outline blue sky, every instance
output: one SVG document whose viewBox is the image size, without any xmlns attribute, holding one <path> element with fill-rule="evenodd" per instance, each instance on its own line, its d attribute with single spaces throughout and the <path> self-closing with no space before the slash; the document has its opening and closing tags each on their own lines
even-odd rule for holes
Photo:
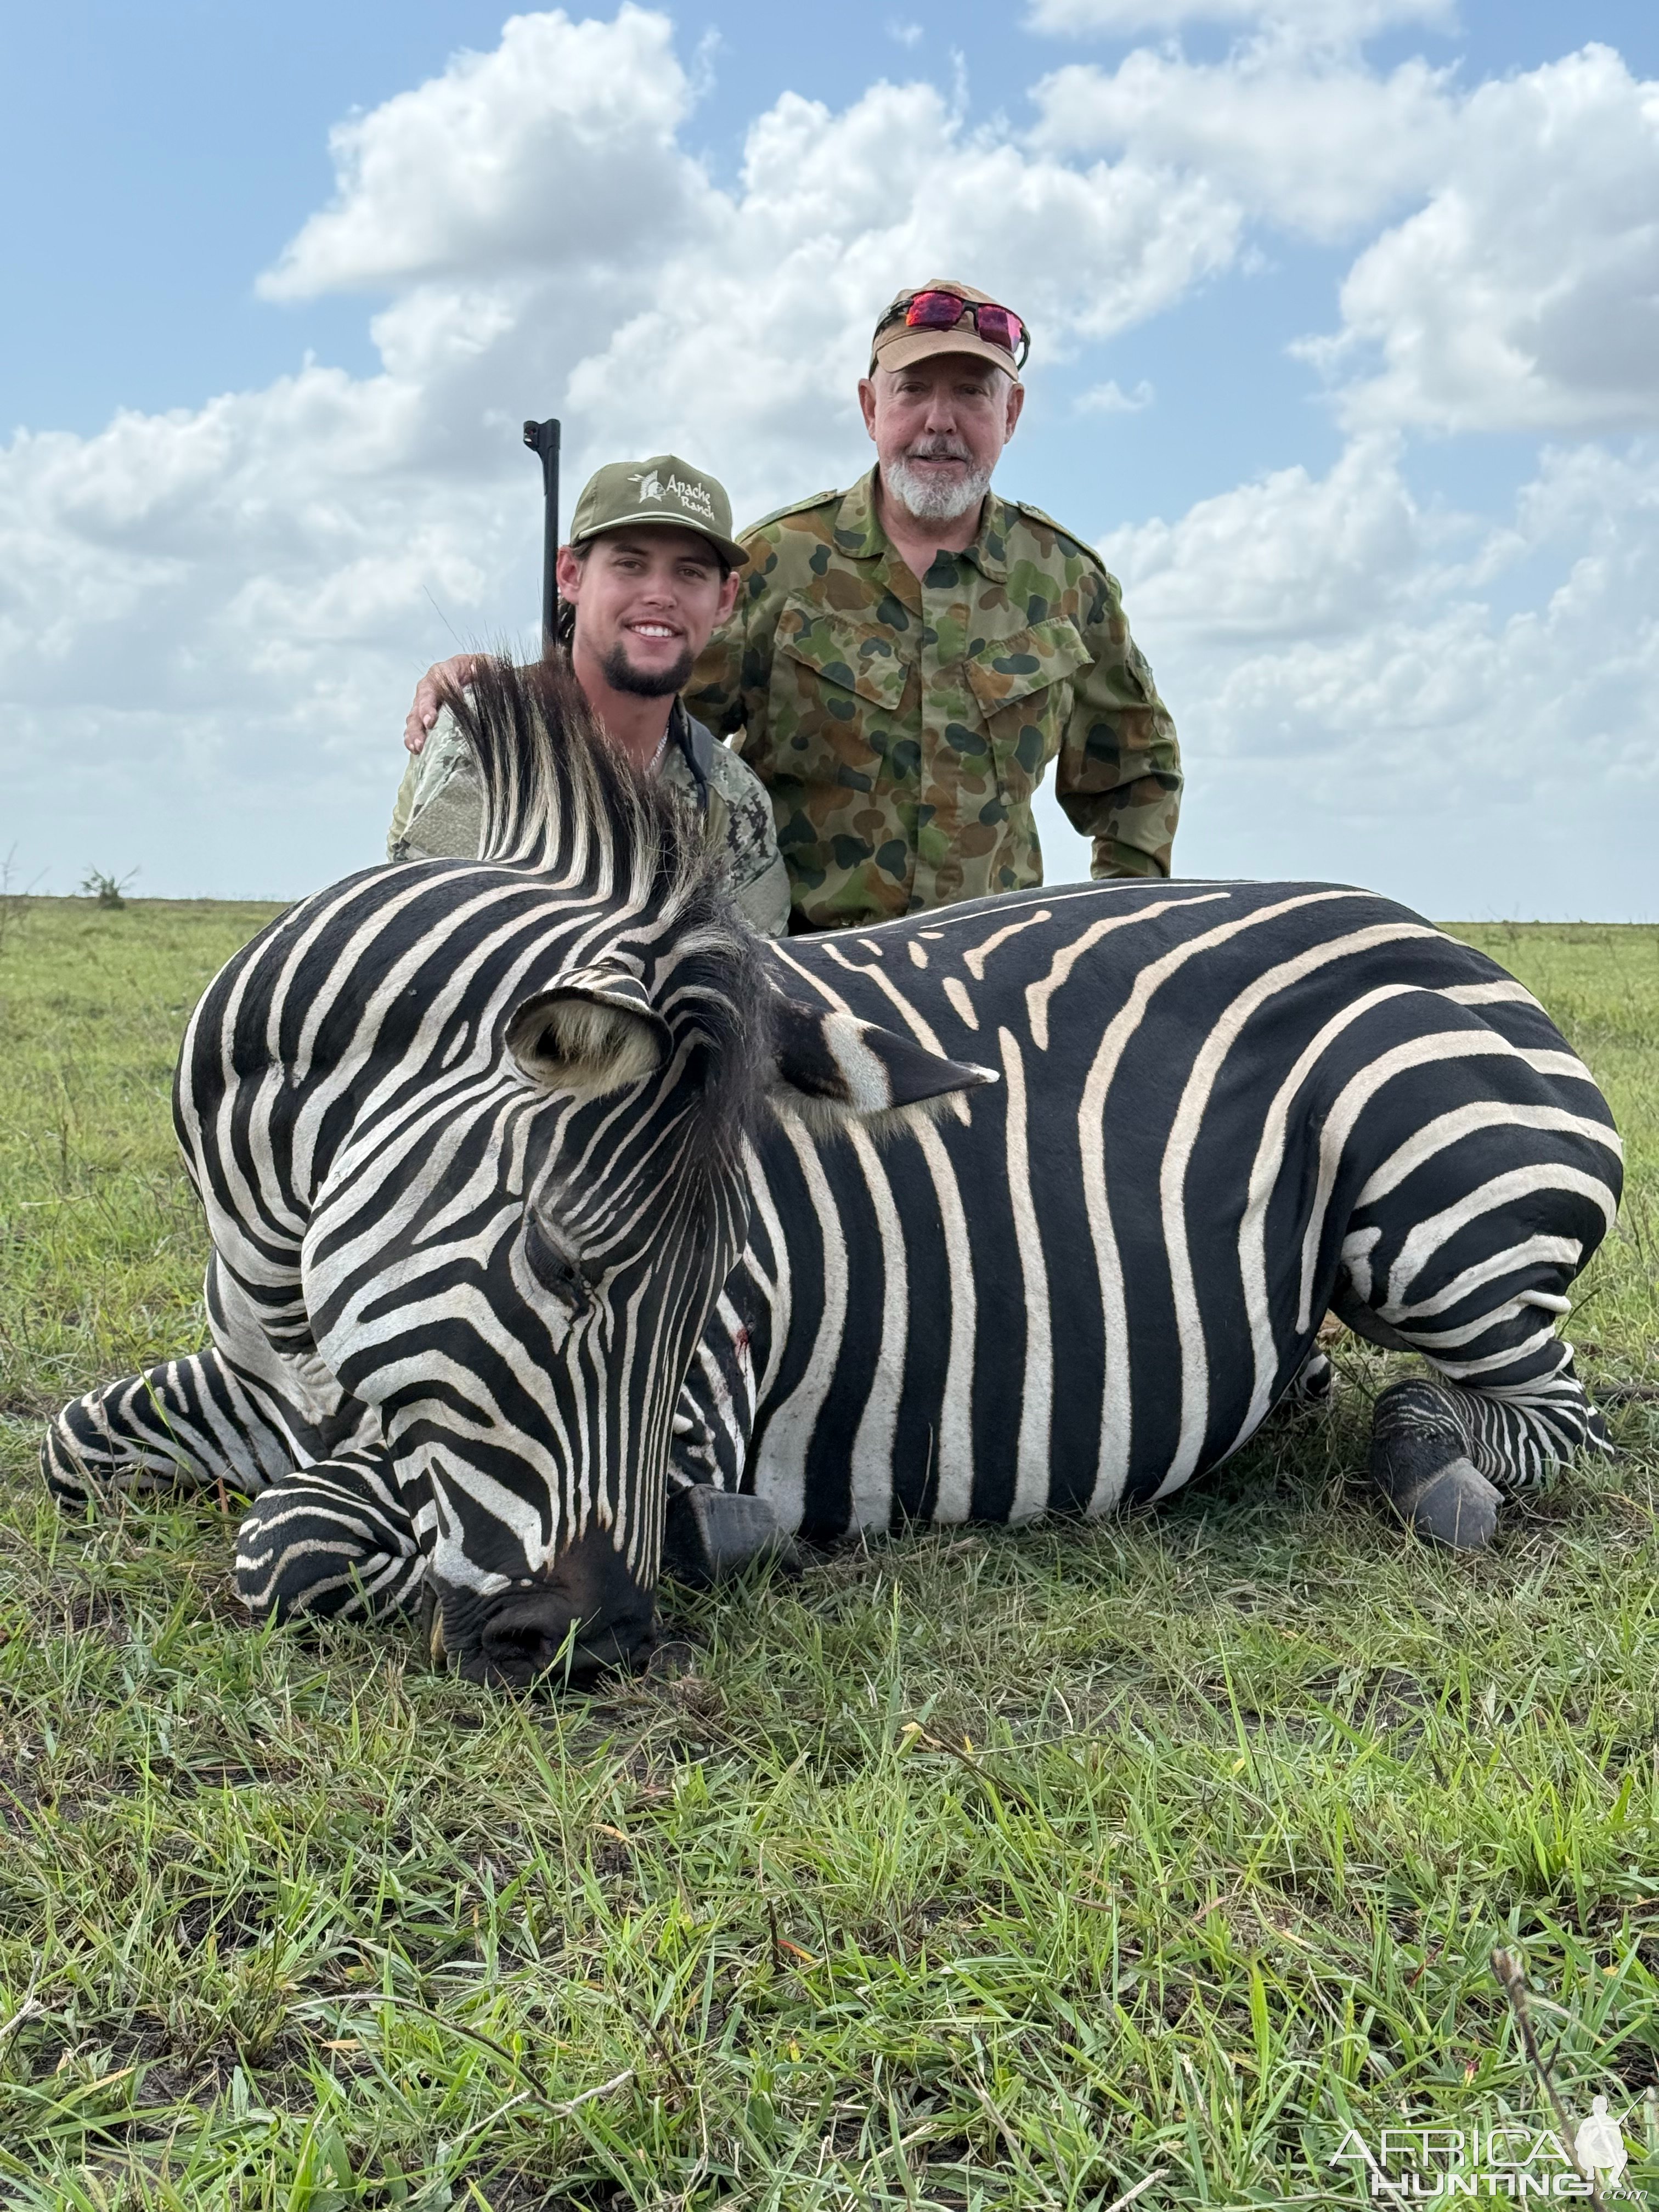
<svg viewBox="0 0 1659 2212">
<path fill-rule="evenodd" d="M 396 735 L 413 677 L 453 643 L 526 632 L 536 605 L 536 478 L 513 427 L 527 412 L 561 411 L 574 465 L 676 443 L 723 474 L 749 514 L 857 473 L 867 451 L 849 403 L 872 302 L 943 264 L 1009 296 L 1036 331 L 1027 417 L 999 481 L 1103 546 L 1183 735 L 1192 780 L 1177 865 L 1188 873 L 1315 874 L 1365 879 L 1439 914 L 1654 914 L 1659 360 L 1659 9 L 1426 0 L 1040 0 L 1000 8 L 694 6 L 519 19 L 477 4 L 317 5 L 60 7 L 9 22 L 3 276 L 14 307 L 1 362 L 0 645 L 5 750 L 0 841 L 21 879 L 65 890 L 88 866 L 127 870 L 152 893 L 292 896 L 374 855 L 400 760 Z M 1048 811 L 1050 875 L 1075 873 L 1081 850 Z"/>
</svg>

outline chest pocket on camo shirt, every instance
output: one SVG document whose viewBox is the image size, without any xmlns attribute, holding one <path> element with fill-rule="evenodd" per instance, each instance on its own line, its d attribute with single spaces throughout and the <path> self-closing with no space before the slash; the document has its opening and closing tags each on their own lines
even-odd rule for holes
<svg viewBox="0 0 1659 2212">
<path fill-rule="evenodd" d="M 989 642 L 964 663 L 968 682 L 986 719 L 1002 799 L 1010 805 L 1029 799 L 1044 766 L 1059 750 L 1073 699 L 1073 677 L 1090 662 L 1090 654 L 1074 623 L 1061 616 L 1036 623 L 1008 638 Z"/>
<path fill-rule="evenodd" d="M 775 634 L 770 703 L 775 774 L 787 780 L 834 781 L 852 791 L 872 791 L 884 764 L 889 729 L 900 710 L 910 671 L 896 651 L 890 633 L 881 626 L 823 609 L 811 595 L 799 592 L 786 602 Z"/>
</svg>

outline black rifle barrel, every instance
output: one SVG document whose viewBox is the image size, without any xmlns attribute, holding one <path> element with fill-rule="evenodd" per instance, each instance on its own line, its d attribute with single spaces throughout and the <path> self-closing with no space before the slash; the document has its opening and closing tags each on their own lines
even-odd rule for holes
<svg viewBox="0 0 1659 2212">
<path fill-rule="evenodd" d="M 559 463 L 561 424 L 556 418 L 540 422 L 526 421 L 523 427 L 524 441 L 542 460 L 544 491 L 544 562 L 542 586 L 543 654 L 550 653 L 555 641 L 558 600 L 556 560 L 559 544 Z"/>
</svg>

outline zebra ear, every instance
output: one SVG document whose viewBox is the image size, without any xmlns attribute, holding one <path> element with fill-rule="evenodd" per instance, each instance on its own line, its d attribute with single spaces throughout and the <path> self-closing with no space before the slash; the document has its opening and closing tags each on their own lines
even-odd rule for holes
<svg viewBox="0 0 1659 2212">
<path fill-rule="evenodd" d="M 507 1049 L 524 1076 L 542 1088 L 592 1098 L 624 1089 L 655 1073 L 664 1061 L 672 1034 L 636 978 L 619 969 L 594 969 L 568 972 L 558 983 L 521 1001 L 508 1018 L 504 1040 Z"/>
<path fill-rule="evenodd" d="M 773 1006 L 775 1078 L 769 1093 L 775 1108 L 825 1131 L 854 1121 L 876 1124 L 915 1112 L 931 1117 L 966 1091 L 1000 1080 L 995 1071 L 929 1051 L 906 1036 L 843 1013 L 779 995 Z"/>
</svg>

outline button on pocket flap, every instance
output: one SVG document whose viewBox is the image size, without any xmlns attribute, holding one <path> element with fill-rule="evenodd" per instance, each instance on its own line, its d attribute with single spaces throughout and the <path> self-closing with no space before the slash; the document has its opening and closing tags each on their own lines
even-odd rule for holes
<svg viewBox="0 0 1659 2212">
<path fill-rule="evenodd" d="M 776 630 L 776 648 L 832 684 L 850 690 L 890 714 L 898 711 L 908 672 L 896 651 L 890 635 L 880 626 L 828 611 L 799 594 L 787 601 Z"/>
<path fill-rule="evenodd" d="M 1074 624 L 1062 616 L 1035 623 L 1007 638 L 989 641 L 964 662 L 968 681 L 982 710 L 988 714 L 1013 701 L 1043 690 L 1066 678 L 1089 662 L 1090 653 Z"/>
</svg>

